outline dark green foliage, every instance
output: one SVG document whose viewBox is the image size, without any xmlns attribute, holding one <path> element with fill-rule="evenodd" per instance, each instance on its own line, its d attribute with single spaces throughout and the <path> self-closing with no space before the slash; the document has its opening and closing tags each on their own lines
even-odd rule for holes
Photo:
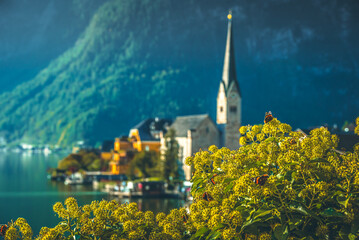
<svg viewBox="0 0 359 240">
<path fill-rule="evenodd" d="M 208 112 L 213 116 L 215 112 L 215 99 L 222 71 L 226 32 L 226 15 L 229 8 L 233 8 L 233 30 L 239 83 L 243 92 L 243 123 L 257 121 L 259 113 L 276 108 L 282 115 L 297 127 L 306 127 L 313 124 L 338 123 L 354 118 L 353 109 L 357 109 L 357 94 L 358 84 L 355 58 L 359 54 L 356 47 L 358 31 L 355 27 L 358 4 L 333 1 L 324 8 L 315 1 L 287 1 L 279 4 L 275 1 L 264 5 L 259 1 L 227 1 L 209 0 L 205 1 L 129 0 L 106 0 L 98 10 L 82 34 L 74 34 L 75 30 L 83 27 L 66 26 L 67 32 L 50 40 L 53 45 L 45 49 L 46 54 L 59 48 L 59 42 L 66 42 L 66 47 L 72 46 L 29 81 L 8 92 L 0 94 L 0 134 L 10 142 L 20 141 L 35 144 L 49 143 L 68 146 L 81 139 L 89 144 L 127 134 L 129 129 L 147 117 L 159 117 L 174 118 L 175 116 Z M 65 5 L 80 18 L 90 16 L 100 1 L 96 0 L 89 1 L 77 0 Z M 27 79 L 29 74 L 21 74 L 22 61 L 10 67 L 0 62 L 0 83 L 6 78 L 3 68 L 16 69 L 22 77 L 21 82 Z M 74 45 L 63 35 L 80 36 Z M 0 46 L 1 61 L 8 57 L 1 50 L 9 46 L 5 43 Z M 74 19 L 74 15 L 64 12 L 59 17 Z M 306 112 L 306 118 L 298 118 L 297 112 Z M 55 9 L 64 9 L 63 4 L 55 3 Z M 32 41 L 25 38 L 23 46 Z M 50 24 L 48 30 L 59 27 Z M 2 18 L 8 23 L 13 19 Z M 25 6 L 36 5 L 24 2 Z M 37 61 L 31 56 L 28 61 Z M 18 11 L 14 16 L 22 15 Z M 40 59 L 45 53 L 39 53 Z M 341 17 L 345 12 L 347 17 Z M 280 89 L 290 89 L 284 92 Z"/>
<path fill-rule="evenodd" d="M 87 150 L 80 150 L 79 153 L 72 153 L 58 163 L 58 169 L 63 170 L 77 171 L 80 170 L 93 171 L 97 171 L 108 168 L 107 167 L 107 163 L 103 162 L 100 157 L 98 152 Z"/>
<path fill-rule="evenodd" d="M 165 143 L 166 149 L 164 155 L 164 167 L 163 165 L 164 171 L 164 177 L 168 182 L 171 176 L 176 179 L 180 178 L 179 177 L 178 160 L 178 155 L 179 147 L 178 143 L 175 138 L 176 134 L 174 129 L 169 129 L 165 136 Z"/>
<path fill-rule="evenodd" d="M 196 83 L 196 79 L 191 82 L 183 79 L 193 79 L 187 72 L 184 65 L 179 64 L 163 55 L 158 59 L 160 49 L 167 40 L 168 31 L 173 31 L 170 26 L 165 26 L 169 16 L 165 15 L 157 15 L 159 9 L 176 7 L 164 1 L 137 1 L 108 1 L 102 5 L 92 19 L 88 27 L 74 46 L 52 62 L 32 80 L 21 85 L 12 91 L 0 95 L 0 130 L 9 142 L 20 141 L 35 144 L 48 143 L 69 146 L 78 141 L 85 141 L 86 144 L 93 145 L 98 141 L 109 139 L 125 133 L 138 122 L 147 117 L 173 117 L 194 108 L 190 106 L 204 106 L 199 103 L 199 97 L 193 97 L 186 102 L 190 93 L 183 92 Z M 153 19 L 153 25 L 148 25 L 147 19 Z M 167 54 L 171 55 L 174 49 L 167 49 Z M 152 29 L 158 33 L 155 38 Z"/>
<path fill-rule="evenodd" d="M 134 169 L 136 169 L 137 168 L 141 173 L 142 178 L 155 177 L 156 169 L 154 169 L 158 164 L 159 160 L 159 156 L 157 152 L 153 151 L 141 151 L 143 152 L 136 153 L 134 158 L 131 162 L 130 165 L 130 172 L 131 170 L 130 176 L 131 174 L 133 178 L 134 173 Z"/>
</svg>

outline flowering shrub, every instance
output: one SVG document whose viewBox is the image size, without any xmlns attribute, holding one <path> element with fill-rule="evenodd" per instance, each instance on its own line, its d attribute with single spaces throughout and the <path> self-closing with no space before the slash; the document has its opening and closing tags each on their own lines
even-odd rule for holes
<svg viewBox="0 0 359 240">
<path fill-rule="evenodd" d="M 152 212 L 139 211 L 135 203 L 120 205 L 114 201 L 95 201 L 80 208 L 74 198 L 68 198 L 65 202 L 65 207 L 60 203 L 56 203 L 53 208 L 62 220 L 55 228 L 42 228 L 37 239 L 257 239 L 261 240 L 272 239 L 357 239 L 359 235 L 359 145 L 355 146 L 353 152 L 340 152 L 336 150 L 338 139 L 324 128 L 313 129 L 308 137 L 299 132 L 293 132 L 290 127 L 274 118 L 264 125 L 244 126 L 239 129 L 242 135 L 239 141 L 242 146 L 237 150 L 219 149 L 212 145 L 208 151 L 201 151 L 186 159 L 187 165 L 193 165 L 195 170 L 192 180 L 193 184 L 191 192 L 194 198 L 189 210 L 175 209 L 169 214 L 160 213 L 155 216 Z M 32 235 L 31 229 L 24 219 L 18 219 L 15 223 L 11 223 L 6 233 L 6 239 L 30 239 Z M 358 126 L 354 132 L 359 133 Z M 356 122 L 359 126 L 359 117 Z"/>
<path fill-rule="evenodd" d="M 341 153 L 336 150 L 338 139 L 335 135 L 331 135 L 326 128 L 313 129 L 308 137 L 299 132 L 293 132 L 289 125 L 281 123 L 275 118 L 263 125 L 245 126 L 240 128 L 241 137 L 238 142 L 243 146 L 233 152 L 225 148 L 217 149 L 214 145 L 207 151 L 198 152 L 195 156 L 187 159 L 187 164 L 193 164 L 196 170 L 192 179 L 193 183 L 192 191 L 195 201 L 190 208 L 192 222 L 198 233 L 209 238 L 238 239 L 303 239 L 354 239 L 358 238 L 359 222 L 359 145 L 356 146 L 354 152 Z"/>
<path fill-rule="evenodd" d="M 56 203 L 53 207 L 54 212 L 62 219 L 54 228 L 43 227 L 36 239 L 50 240 L 61 239 L 158 239 L 160 240 L 190 238 L 185 234 L 186 228 L 182 216 L 186 216 L 186 211 L 184 208 L 180 209 L 173 209 L 170 214 L 166 215 L 162 213 L 155 215 L 150 211 L 143 212 L 138 210 L 136 203 L 119 205 L 115 200 L 109 202 L 105 200 L 100 201 L 94 201 L 90 204 L 79 207 L 76 200 L 71 197 L 65 200 L 65 207 L 61 202 Z M 5 239 L 9 240 L 18 239 L 31 239 L 32 233 L 31 229 L 24 219 L 20 218 L 14 223 L 12 223 L 6 232 Z"/>
</svg>

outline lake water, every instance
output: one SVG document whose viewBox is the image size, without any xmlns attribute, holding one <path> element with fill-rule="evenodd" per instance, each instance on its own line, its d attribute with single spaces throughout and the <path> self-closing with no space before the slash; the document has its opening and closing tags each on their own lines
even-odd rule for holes
<svg viewBox="0 0 359 240">
<path fill-rule="evenodd" d="M 45 155 L 40 153 L 36 154 L 5 152 L 0 152 L 0 224 L 6 223 L 19 217 L 24 217 L 29 223 L 33 230 L 35 237 L 42 226 L 52 227 L 56 225 L 59 221 L 52 209 L 53 204 L 59 201 L 63 202 L 66 198 L 71 196 L 76 198 L 80 205 L 87 204 L 94 200 L 100 200 L 104 199 L 109 200 L 114 199 L 106 194 L 98 191 L 94 191 L 91 186 L 70 186 L 48 180 L 46 170 L 51 167 L 56 167 L 58 161 L 67 155 L 66 153 Z M 169 213 L 171 209 L 184 206 L 185 201 L 176 199 L 134 199 L 133 201 L 137 202 L 139 207 L 143 211 L 151 210 L 156 213 L 161 212 Z M 120 203 L 124 203 L 130 201 L 127 199 L 120 199 L 114 198 Z"/>
</svg>

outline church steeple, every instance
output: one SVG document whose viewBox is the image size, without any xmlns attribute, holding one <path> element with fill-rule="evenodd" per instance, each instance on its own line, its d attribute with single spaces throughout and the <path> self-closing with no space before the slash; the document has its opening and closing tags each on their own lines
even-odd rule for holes
<svg viewBox="0 0 359 240">
<path fill-rule="evenodd" d="M 232 13 L 230 9 L 228 16 L 227 15 L 228 21 L 228 27 L 226 45 L 224 61 L 222 79 L 226 92 L 228 91 L 232 84 L 234 84 L 234 87 L 237 88 L 238 93 L 240 94 L 240 91 L 239 86 L 237 81 L 235 63 L 235 59 L 233 42 L 232 31 Z"/>
<path fill-rule="evenodd" d="M 239 137 L 239 128 L 241 124 L 241 97 L 239 85 L 237 80 L 235 64 L 234 48 L 233 44 L 232 27 L 232 12 L 230 11 L 228 15 L 228 28 L 227 37 L 224 60 L 222 79 L 221 79 L 218 93 L 217 98 L 217 123 L 221 131 L 222 136 L 221 140 L 222 146 L 225 146 L 231 149 L 235 149 L 239 147 L 238 141 Z"/>
</svg>

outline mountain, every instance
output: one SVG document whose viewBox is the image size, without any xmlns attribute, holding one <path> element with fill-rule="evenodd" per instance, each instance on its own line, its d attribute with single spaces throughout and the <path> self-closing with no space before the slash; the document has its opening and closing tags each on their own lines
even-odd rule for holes
<svg viewBox="0 0 359 240">
<path fill-rule="evenodd" d="M 315 0 L 299 2 L 293 0 L 253 1 L 216 1 L 118 0 L 110 0 L 103 3 L 94 13 L 87 27 L 71 47 L 45 67 L 33 78 L 0 95 L 0 132 L 9 142 L 20 141 L 32 143 L 49 143 L 67 145 L 83 140 L 90 144 L 128 133 L 129 128 L 146 117 L 165 117 L 172 118 L 177 115 L 194 114 L 209 112 L 214 118 L 217 91 L 221 75 L 227 26 L 226 14 L 231 7 L 233 13 L 234 36 L 238 77 L 243 99 L 243 124 L 254 124 L 263 118 L 264 112 L 270 110 L 282 121 L 298 127 L 327 123 L 332 124 L 354 119 L 359 105 L 358 91 L 359 79 L 358 57 L 359 50 L 356 45 L 359 35 L 357 26 L 359 5 L 358 1 L 327 1 Z"/>
<path fill-rule="evenodd" d="M 57 57 L 73 45 L 87 26 L 89 21 L 95 12 L 103 2 L 102 0 L 69 0 L 65 1 L 47 0 L 0 0 L 0 7 L 0 93 L 11 90 L 17 85 L 27 81 L 37 75 L 37 73 L 47 66 L 51 60 Z"/>
</svg>

